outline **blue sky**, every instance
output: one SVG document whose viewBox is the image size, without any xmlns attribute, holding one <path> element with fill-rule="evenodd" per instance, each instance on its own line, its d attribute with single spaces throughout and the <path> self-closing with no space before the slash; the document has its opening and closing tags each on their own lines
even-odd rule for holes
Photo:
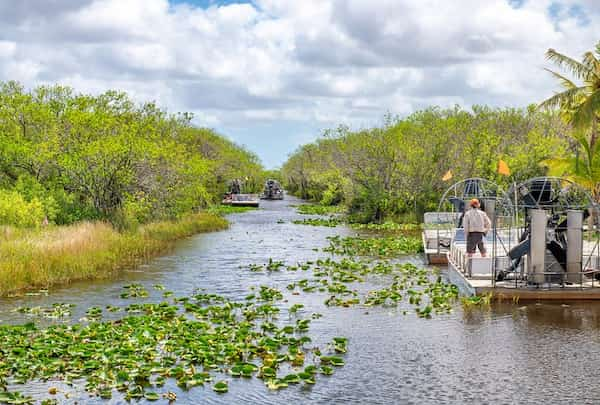
<svg viewBox="0 0 600 405">
<path fill-rule="evenodd" d="M 18 80 L 28 87 L 58 83 L 72 86 L 78 91 L 96 93 L 111 89 L 127 90 L 138 102 L 153 100 L 170 111 L 194 112 L 194 124 L 211 127 L 257 153 L 268 168 L 279 166 L 296 147 L 317 138 L 323 130 L 343 124 L 356 129 L 380 124 L 387 113 L 403 116 L 431 105 L 443 106 L 485 104 L 496 106 L 525 106 L 550 96 L 558 86 L 542 68 L 548 67 L 543 54 L 550 47 L 578 58 L 600 39 L 600 2 L 593 0 L 464 0 L 451 2 L 436 0 L 259 0 L 249 1 L 175 0 L 24 0 L 0 2 L 0 80 Z"/>
</svg>

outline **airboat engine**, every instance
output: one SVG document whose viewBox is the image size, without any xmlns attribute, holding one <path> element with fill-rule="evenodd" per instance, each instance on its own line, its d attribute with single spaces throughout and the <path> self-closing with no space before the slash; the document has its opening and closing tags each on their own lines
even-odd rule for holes
<svg viewBox="0 0 600 405">
<path fill-rule="evenodd" d="M 529 180 L 510 189 L 505 198 L 514 209 L 508 219 L 512 224 L 505 228 L 503 233 L 499 234 L 496 245 L 504 246 L 513 239 L 517 239 L 517 243 L 506 253 L 511 262 L 509 269 L 496 269 L 496 281 L 503 281 L 508 274 L 512 274 L 515 282 L 519 280 L 530 286 L 542 286 L 578 284 L 585 284 L 583 268 L 597 267 L 598 256 L 597 243 L 586 242 L 589 246 L 584 250 L 584 223 L 594 204 L 587 192 L 572 182 L 564 179 L 549 177 L 542 177 Z"/>
</svg>

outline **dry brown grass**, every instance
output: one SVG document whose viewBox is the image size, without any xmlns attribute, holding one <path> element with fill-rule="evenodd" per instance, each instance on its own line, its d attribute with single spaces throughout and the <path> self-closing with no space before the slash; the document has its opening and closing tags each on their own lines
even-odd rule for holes
<svg viewBox="0 0 600 405">
<path fill-rule="evenodd" d="M 111 277 L 123 270 L 140 264 L 168 250 L 176 240 L 201 232 L 208 232 L 226 228 L 229 224 L 223 217 L 207 213 L 200 213 L 187 216 L 177 221 L 167 221 L 148 224 L 141 227 L 136 232 L 120 233 L 109 224 L 101 222 L 84 222 L 69 226 L 27 230 L 7 227 L 0 229 L 0 296 L 35 288 L 47 288 L 53 285 L 64 284 L 79 280 L 87 280 Z"/>
</svg>

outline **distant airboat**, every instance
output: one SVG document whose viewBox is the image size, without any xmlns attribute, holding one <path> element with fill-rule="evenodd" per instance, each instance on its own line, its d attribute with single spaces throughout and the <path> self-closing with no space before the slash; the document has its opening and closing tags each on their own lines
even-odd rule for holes
<svg viewBox="0 0 600 405">
<path fill-rule="evenodd" d="M 280 184 L 277 180 L 269 179 L 265 183 L 264 189 L 262 194 L 261 199 L 270 200 L 284 200 L 284 192 Z"/>
</svg>

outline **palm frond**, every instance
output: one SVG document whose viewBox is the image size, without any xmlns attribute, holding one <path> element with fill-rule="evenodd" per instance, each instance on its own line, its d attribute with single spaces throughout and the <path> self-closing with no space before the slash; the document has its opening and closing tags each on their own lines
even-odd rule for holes
<svg viewBox="0 0 600 405">
<path fill-rule="evenodd" d="M 548 175 L 560 177 L 564 176 L 569 173 L 574 173 L 574 169 L 576 165 L 574 158 L 569 157 L 567 158 L 555 158 L 543 160 L 540 165 L 548 170 Z"/>
<path fill-rule="evenodd" d="M 575 105 L 577 101 L 577 97 L 583 92 L 587 89 L 584 87 L 575 87 L 556 94 L 540 103 L 538 108 L 543 108 L 550 109 L 554 108 L 567 106 L 571 106 Z"/>
<path fill-rule="evenodd" d="M 577 87 L 575 83 L 569 79 L 557 72 L 555 72 L 547 68 L 543 69 L 550 73 L 561 82 L 561 85 L 566 88 L 569 89 L 576 87 Z"/>
<path fill-rule="evenodd" d="M 583 58 L 583 62 L 590 70 L 590 76 L 586 78 L 586 81 L 600 81 L 600 61 L 596 57 L 593 52 L 589 51 L 584 54 Z"/>
<path fill-rule="evenodd" d="M 584 79 L 590 75 L 590 69 L 584 64 L 572 58 L 560 53 L 553 49 L 549 49 L 546 53 L 546 59 L 547 59 L 562 69 L 566 69 L 570 71 L 570 73 L 578 79 Z"/>
<path fill-rule="evenodd" d="M 595 119 L 596 119 L 596 115 L 600 112 L 600 90 L 598 90 L 588 96 L 574 112 L 572 118 L 572 124 L 576 127 L 584 127 L 588 125 Z"/>
</svg>

